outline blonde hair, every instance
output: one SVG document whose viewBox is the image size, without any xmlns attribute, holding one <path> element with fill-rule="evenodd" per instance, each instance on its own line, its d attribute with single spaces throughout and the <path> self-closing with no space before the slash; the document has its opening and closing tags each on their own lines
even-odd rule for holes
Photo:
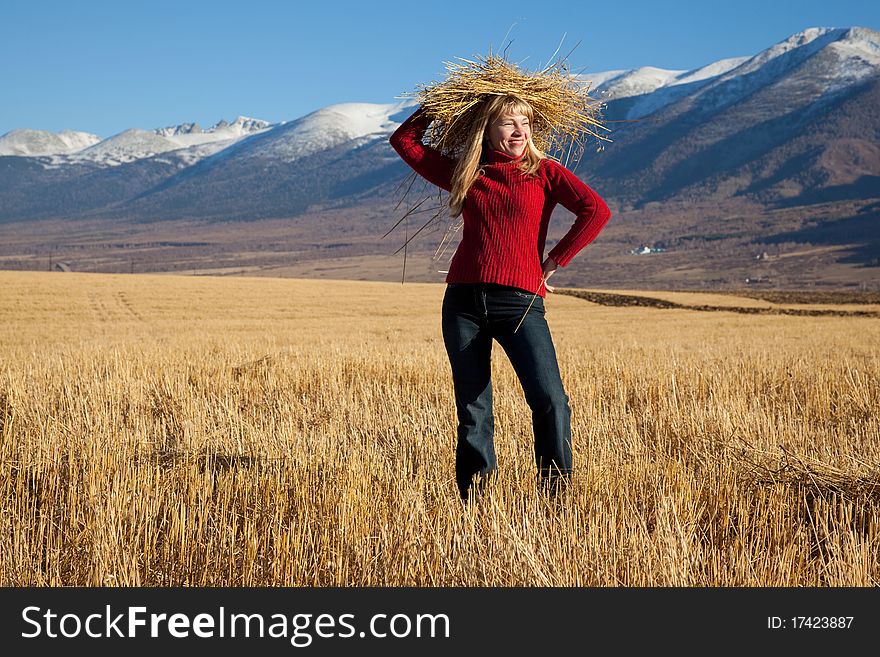
<svg viewBox="0 0 880 657">
<path fill-rule="evenodd" d="M 465 198 L 470 188 L 481 174 L 480 163 L 483 154 L 489 126 L 500 116 L 507 113 L 524 115 L 528 118 L 531 126 L 534 122 L 534 112 L 532 106 L 524 100 L 512 94 L 495 95 L 484 101 L 469 129 L 465 148 L 458 160 L 452 176 L 450 196 L 448 202 L 451 216 L 456 217 L 461 214 Z M 546 158 L 545 154 L 537 148 L 532 139 L 533 126 L 523 155 L 517 166 L 525 175 L 534 175 L 538 170 L 542 160 Z"/>
</svg>

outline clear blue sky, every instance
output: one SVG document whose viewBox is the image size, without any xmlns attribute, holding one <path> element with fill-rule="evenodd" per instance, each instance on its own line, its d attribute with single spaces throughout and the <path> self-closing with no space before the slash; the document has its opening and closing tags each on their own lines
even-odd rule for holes
<svg viewBox="0 0 880 657">
<path fill-rule="evenodd" d="M 205 127 L 243 115 L 275 122 L 294 119 L 327 105 L 343 102 L 391 103 L 399 95 L 444 76 L 443 62 L 508 47 L 508 59 L 532 69 L 546 63 L 564 36 L 563 55 L 576 46 L 568 60 L 573 69 L 587 72 L 650 66 L 673 69 L 692 69 L 726 57 L 750 55 L 810 26 L 880 28 L 880 3 L 863 0 L 739 0 L 732 2 L 631 0 L 627 2 L 559 1 L 509 1 L 485 3 L 459 0 L 392 2 L 265 1 L 260 2 L 194 1 L 5 0 L 2 15 L 4 27 L 0 43 L 0 135 L 15 128 L 87 130 L 104 138 L 132 127 L 149 129 L 194 121 Z"/>
</svg>

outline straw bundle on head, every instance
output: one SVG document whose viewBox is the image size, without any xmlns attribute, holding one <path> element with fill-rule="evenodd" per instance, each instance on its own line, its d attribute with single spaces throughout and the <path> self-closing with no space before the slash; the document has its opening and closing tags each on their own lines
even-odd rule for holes
<svg viewBox="0 0 880 657">
<path fill-rule="evenodd" d="M 600 121 L 601 103 L 589 96 L 589 85 L 571 74 L 561 60 L 537 72 L 524 71 L 503 58 L 491 55 L 473 60 L 460 59 L 460 63 L 446 62 L 448 74 L 443 82 L 420 86 L 414 95 L 434 122 L 428 137 L 429 144 L 447 155 L 458 157 L 466 146 L 473 122 L 483 102 L 494 96 L 515 96 L 525 101 L 533 108 L 532 139 L 538 149 L 568 163 L 577 163 L 585 149 L 585 140 L 591 136 L 603 141 L 611 141 L 603 134 L 608 129 Z"/>
</svg>

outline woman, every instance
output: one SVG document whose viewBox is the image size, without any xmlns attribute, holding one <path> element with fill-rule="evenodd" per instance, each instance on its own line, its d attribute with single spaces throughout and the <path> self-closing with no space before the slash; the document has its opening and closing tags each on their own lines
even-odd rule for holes
<svg viewBox="0 0 880 657">
<path fill-rule="evenodd" d="M 457 161 L 422 143 L 422 138 L 431 121 L 421 107 L 401 125 L 389 139 L 394 149 L 419 175 L 448 192 L 451 215 L 463 217 L 463 235 L 449 268 L 442 308 L 442 333 L 451 366 L 457 411 L 456 480 L 462 498 L 467 501 L 475 484 L 481 484 L 496 471 L 490 358 L 493 339 L 504 349 L 520 381 L 532 413 L 534 452 L 540 480 L 554 493 L 569 479 L 572 469 L 570 410 L 549 329 L 544 316 L 544 292 L 554 290 L 546 282 L 559 266 L 565 267 L 581 249 L 593 241 L 611 216 L 603 200 L 564 166 L 546 157 L 532 142 L 533 108 L 519 97 L 499 95 L 485 100 L 471 127 L 465 150 Z M 572 227 L 544 259 L 543 254 L 551 212 L 558 202 L 577 216 Z"/>
</svg>

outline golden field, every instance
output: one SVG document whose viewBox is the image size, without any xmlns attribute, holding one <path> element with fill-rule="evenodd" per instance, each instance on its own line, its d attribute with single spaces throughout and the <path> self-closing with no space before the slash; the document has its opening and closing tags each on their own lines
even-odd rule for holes
<svg viewBox="0 0 880 657">
<path fill-rule="evenodd" d="M 0 510 L 0 586 L 170 586 L 877 586 L 880 573 L 880 319 L 868 317 L 810 317 L 603 306 L 560 293 L 547 296 L 546 307 L 572 409 L 575 468 L 573 486 L 562 499 L 548 500 L 534 485 L 530 415 L 516 377 L 497 343 L 493 354 L 496 436 L 501 478 L 477 505 L 462 507 L 453 480 L 455 408 L 439 320 L 443 285 L 231 277 L 0 271 Z M 562 271 L 552 282 L 561 289 L 566 283 Z"/>
</svg>

